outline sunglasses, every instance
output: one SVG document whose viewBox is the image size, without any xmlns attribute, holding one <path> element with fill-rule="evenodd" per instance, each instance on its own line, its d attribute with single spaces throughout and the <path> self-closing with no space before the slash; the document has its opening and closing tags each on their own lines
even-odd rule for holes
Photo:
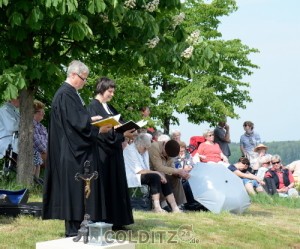
<svg viewBox="0 0 300 249">
<path fill-rule="evenodd" d="M 273 164 L 271 165 L 280 164 L 281 161 L 276 161 L 278 162 L 270 162 Z"/>
<path fill-rule="evenodd" d="M 270 161 L 266 162 L 263 163 L 265 164 L 270 164 Z"/>
</svg>

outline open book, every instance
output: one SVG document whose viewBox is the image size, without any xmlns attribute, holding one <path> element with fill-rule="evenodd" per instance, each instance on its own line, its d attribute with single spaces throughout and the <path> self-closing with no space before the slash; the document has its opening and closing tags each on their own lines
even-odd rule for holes
<svg viewBox="0 0 300 249">
<path fill-rule="evenodd" d="M 120 116 L 120 114 L 117 115 L 108 117 L 108 118 L 103 119 L 90 123 L 95 126 L 100 127 L 111 124 L 113 126 L 117 126 L 122 124 L 119 122 Z"/>
<path fill-rule="evenodd" d="M 115 131 L 119 133 L 123 133 L 128 130 L 135 129 L 139 129 L 147 124 L 147 121 L 145 120 L 141 120 L 135 123 L 135 122 L 131 120 L 127 122 L 116 128 L 115 127 Z"/>
</svg>

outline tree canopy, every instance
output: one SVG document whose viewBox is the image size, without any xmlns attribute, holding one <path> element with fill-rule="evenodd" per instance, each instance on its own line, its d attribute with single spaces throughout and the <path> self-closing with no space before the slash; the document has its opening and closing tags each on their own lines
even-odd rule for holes
<svg viewBox="0 0 300 249">
<path fill-rule="evenodd" d="M 87 103 L 92 96 L 93 80 L 100 75 L 108 75 L 117 81 L 118 90 L 113 102 L 123 115 L 129 119 L 137 117 L 139 107 L 147 105 L 151 107 L 153 118 L 159 121 L 166 133 L 171 123 L 178 123 L 175 113 L 186 113 L 190 122 L 199 123 L 204 121 L 215 122 L 222 116 L 237 117 L 235 107 L 245 108 L 245 103 L 251 101 L 247 88 L 249 84 L 241 81 L 244 75 L 250 75 L 255 67 L 248 58 L 249 54 L 257 51 L 242 44 L 240 40 L 224 41 L 217 29 L 220 22 L 219 18 L 238 9 L 234 0 L 214 0 L 210 2 L 189 0 L 182 3 L 178 0 L 33 0 L 0 0 L 0 25 L 1 29 L 0 40 L 2 45 L 0 49 L 0 89 L 2 101 L 14 98 L 19 94 L 21 98 L 21 120 L 18 171 L 20 168 L 19 182 L 29 183 L 30 174 L 26 168 L 32 164 L 32 121 L 33 113 L 32 100 L 37 98 L 49 105 L 54 94 L 65 77 L 65 68 L 71 60 L 78 59 L 86 63 L 91 71 L 89 83 L 82 93 Z"/>
</svg>

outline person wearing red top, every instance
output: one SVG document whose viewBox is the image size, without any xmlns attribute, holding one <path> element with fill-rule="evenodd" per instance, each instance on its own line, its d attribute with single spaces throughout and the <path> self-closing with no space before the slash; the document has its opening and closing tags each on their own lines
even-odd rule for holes
<svg viewBox="0 0 300 249">
<path fill-rule="evenodd" d="M 267 178 L 272 178 L 274 179 L 278 194 L 283 197 L 287 197 L 291 196 L 292 197 L 296 197 L 299 195 L 297 190 L 294 187 L 294 179 L 292 173 L 281 164 L 281 159 L 279 155 L 272 155 L 271 160 L 272 168 L 268 170 L 265 174 L 266 179 Z"/>
<path fill-rule="evenodd" d="M 198 148 L 197 153 L 201 162 L 210 162 L 228 164 L 228 159 L 222 152 L 219 145 L 216 143 L 214 143 L 214 133 L 212 130 L 208 130 L 203 133 L 203 135 L 206 141 L 200 144 Z"/>
</svg>

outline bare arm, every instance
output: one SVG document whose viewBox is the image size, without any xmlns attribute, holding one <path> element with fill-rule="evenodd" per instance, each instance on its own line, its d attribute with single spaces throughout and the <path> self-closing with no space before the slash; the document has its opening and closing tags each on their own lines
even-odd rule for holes
<svg viewBox="0 0 300 249">
<path fill-rule="evenodd" d="M 230 136 L 230 130 L 229 132 L 230 129 L 228 124 L 226 124 L 224 128 L 226 130 L 224 140 L 228 143 L 232 142 L 231 141 Z"/>
<path fill-rule="evenodd" d="M 243 146 L 241 145 L 240 144 L 240 149 L 243 156 L 246 156 L 246 154 Z"/>
<path fill-rule="evenodd" d="M 252 174 L 248 172 L 246 173 L 244 173 L 239 170 L 235 170 L 234 173 L 238 176 L 242 178 L 245 178 L 255 180 L 260 183 L 263 183 L 263 180 L 262 180 L 258 177 L 257 176 Z"/>
</svg>

